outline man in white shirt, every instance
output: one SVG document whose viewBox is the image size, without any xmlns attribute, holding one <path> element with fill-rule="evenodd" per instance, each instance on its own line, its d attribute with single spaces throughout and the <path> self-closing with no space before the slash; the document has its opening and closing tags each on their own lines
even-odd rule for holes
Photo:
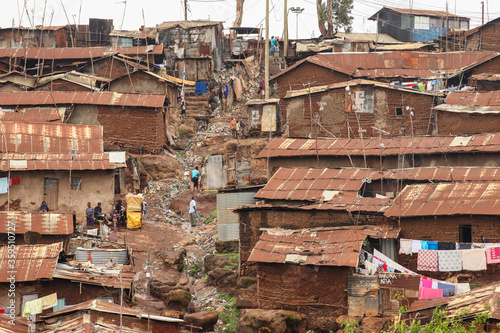
<svg viewBox="0 0 500 333">
<path fill-rule="evenodd" d="M 196 215 L 197 217 L 196 209 L 196 204 L 195 197 L 192 197 L 192 199 L 189 205 L 189 209 L 191 225 L 193 227 L 197 226 L 196 225 Z"/>
</svg>

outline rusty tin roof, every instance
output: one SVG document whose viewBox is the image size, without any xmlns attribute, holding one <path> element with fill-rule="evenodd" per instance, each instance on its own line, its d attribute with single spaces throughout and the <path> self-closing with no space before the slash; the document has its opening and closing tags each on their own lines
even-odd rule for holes
<svg viewBox="0 0 500 333">
<path fill-rule="evenodd" d="M 363 242 L 368 236 L 379 237 L 383 237 L 384 230 L 375 227 L 367 226 L 354 226 L 352 227 L 312 229 L 289 230 L 277 229 L 271 229 L 267 230 L 261 235 L 259 240 L 253 249 L 248 261 L 271 263 L 289 263 L 305 265 L 332 266 L 341 266 L 356 267 L 358 263 L 359 253 Z"/>
<path fill-rule="evenodd" d="M 43 235 L 68 235 L 73 233 L 73 214 L 67 213 L 46 213 L 34 212 L 12 211 L 2 211 L 0 214 L 0 233 L 9 233 L 9 226 L 15 226 L 15 234 L 23 234 L 29 231 L 37 232 Z"/>
<path fill-rule="evenodd" d="M 25 92 L 0 92 L 0 106 L 8 106 L 47 105 L 77 104 L 92 105 L 124 106 L 135 107 L 158 108 L 163 107 L 166 101 L 166 96 L 162 94 L 118 93 L 120 92 L 97 92 L 77 91 L 73 92 L 53 91 L 29 91 Z"/>
<path fill-rule="evenodd" d="M 5 122 L 24 122 L 29 123 L 50 122 L 54 122 L 61 123 L 66 108 L 42 107 L 36 107 L 34 108 L 18 108 L 11 110 L 4 109 L 0 109 L 0 121 Z"/>
<path fill-rule="evenodd" d="M 82 47 L 72 48 L 68 47 L 62 48 L 42 48 L 38 47 L 28 48 L 0 48 L 0 58 L 16 58 L 39 59 L 43 59 L 66 60 L 99 58 L 111 55 L 116 53 L 133 56 L 150 54 L 159 55 L 163 54 L 163 44 L 151 46 L 115 47 Z"/>
<path fill-rule="evenodd" d="M 117 271 L 111 272 L 102 271 L 98 273 L 94 271 L 81 270 L 68 265 L 64 265 L 58 264 L 52 278 L 66 279 L 77 282 L 80 282 L 88 284 L 100 285 L 106 287 L 131 289 L 131 288 L 135 273 L 131 266 L 125 266 L 121 278 Z"/>
<path fill-rule="evenodd" d="M 426 16 L 444 18 L 442 17 L 459 18 L 464 18 L 469 20 L 469 17 L 459 16 L 449 12 L 443 11 L 429 10 L 409 8 L 401 8 L 389 7 L 385 6 L 381 9 L 377 13 L 381 11 L 387 10 L 391 10 L 403 14 L 417 16 Z M 377 16 L 376 13 L 368 19 L 373 20 L 377 20 Z"/>
<path fill-rule="evenodd" d="M 339 197 L 335 197 L 330 200 L 323 203 L 315 204 L 301 207 L 302 210 L 333 210 L 344 211 L 357 212 L 378 213 L 382 213 L 386 211 L 390 206 L 391 202 L 391 198 L 380 198 L 348 196 L 343 196 Z"/>
<path fill-rule="evenodd" d="M 494 133 L 485 133 L 468 136 L 433 136 L 397 137 L 381 138 L 373 137 L 365 138 L 317 139 L 317 146 L 315 139 L 274 138 L 259 154 L 257 158 L 275 157 L 322 156 L 363 156 L 364 153 L 368 156 L 393 156 L 401 154 L 432 154 L 455 153 L 478 152 L 500 152 L 500 134 Z"/>
<path fill-rule="evenodd" d="M 10 122 L 1 122 L 0 127 L 2 134 L 0 137 L 0 152 L 19 153 L 49 153 L 66 154 L 70 153 L 75 149 L 77 153 L 103 153 L 103 130 L 102 126 L 90 125 L 81 125 L 57 123 L 32 123 Z"/>
<path fill-rule="evenodd" d="M 440 77 L 446 74 L 448 77 L 456 75 L 477 66 L 498 56 L 500 53 L 488 51 L 474 51 L 435 53 L 411 51 L 396 51 L 392 52 L 348 53 L 339 53 L 317 54 L 304 59 L 291 66 L 285 70 L 275 75 L 272 80 L 293 70 L 302 64 L 308 62 L 319 66 L 355 77 L 364 77 L 374 79 L 385 77 L 390 78 L 394 77 L 413 78 L 431 78 Z"/>
<path fill-rule="evenodd" d="M 400 216 L 404 217 L 423 216 L 450 215 L 496 215 L 500 214 L 500 182 L 465 182 L 461 183 L 419 184 L 406 186 L 394 201 L 394 205 L 386 211 L 385 215 L 389 217 L 396 217 Z"/>
<path fill-rule="evenodd" d="M 500 91 L 476 92 L 467 92 L 450 92 L 445 100 L 445 104 L 451 105 L 474 106 L 500 106 Z"/>
<path fill-rule="evenodd" d="M 0 282 L 9 282 L 8 278 L 11 276 L 11 271 L 14 271 L 15 282 L 34 281 L 41 279 L 51 279 L 56 267 L 57 261 L 62 248 L 62 242 L 57 243 L 46 245 L 16 245 L 15 248 L 16 257 L 14 270 L 9 265 L 9 261 L 10 257 L 7 246 L 0 247 Z"/>
</svg>

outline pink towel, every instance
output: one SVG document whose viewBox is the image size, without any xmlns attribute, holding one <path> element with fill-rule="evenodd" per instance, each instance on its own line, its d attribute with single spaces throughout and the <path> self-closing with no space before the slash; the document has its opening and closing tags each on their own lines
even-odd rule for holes
<svg viewBox="0 0 500 333">
<path fill-rule="evenodd" d="M 500 248 L 498 247 L 494 247 L 492 248 L 487 248 L 486 253 L 486 258 L 487 264 L 491 264 L 500 263 Z"/>
<path fill-rule="evenodd" d="M 430 288 L 432 288 L 432 280 L 429 279 L 425 277 L 422 277 L 421 280 L 421 287 Z"/>
<path fill-rule="evenodd" d="M 422 287 L 420 287 L 419 290 L 419 300 L 426 299 L 439 298 L 443 297 L 443 290 L 441 289 L 434 289 Z"/>
</svg>

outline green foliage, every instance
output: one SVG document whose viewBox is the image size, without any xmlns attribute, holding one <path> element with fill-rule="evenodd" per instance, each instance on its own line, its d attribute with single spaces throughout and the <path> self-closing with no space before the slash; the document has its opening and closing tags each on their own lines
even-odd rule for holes
<svg viewBox="0 0 500 333">
<path fill-rule="evenodd" d="M 223 257 L 225 257 L 230 256 L 229 261 L 238 262 L 239 260 L 239 253 L 224 253 L 220 254 L 216 254 L 216 256 Z"/>
<path fill-rule="evenodd" d="M 351 14 L 353 7 L 353 0 L 333 0 L 332 5 L 333 23 L 335 32 L 338 32 L 339 29 L 343 29 L 346 33 L 350 33 L 352 30 L 353 17 Z"/>
<path fill-rule="evenodd" d="M 231 270 L 239 268 L 238 267 L 237 263 L 236 265 L 227 265 L 222 268 L 226 270 Z"/>
<path fill-rule="evenodd" d="M 239 316 L 239 311 L 236 307 L 235 302 L 236 304 L 236 297 L 231 297 L 222 293 L 218 295 L 227 302 L 224 306 L 226 308 L 222 311 L 218 311 L 219 319 L 222 323 L 221 332 L 235 333 L 237 329 Z"/>
<path fill-rule="evenodd" d="M 383 333 L 466 333 L 475 333 L 481 325 L 485 324 L 489 318 L 489 316 L 487 312 L 482 313 L 477 315 L 471 320 L 468 318 L 470 314 L 470 308 L 463 311 L 458 315 L 454 317 L 447 317 L 447 312 L 438 308 L 433 314 L 431 321 L 427 324 L 421 324 L 421 321 L 412 320 L 409 324 L 405 321 L 400 321 L 394 325 L 387 331 Z M 402 309 L 399 313 L 404 313 L 407 309 Z M 489 309 L 489 304 L 485 306 L 485 310 Z M 357 331 L 349 331 L 353 333 Z"/>
<path fill-rule="evenodd" d="M 481 283 L 475 283 L 470 285 L 470 289 L 472 290 L 476 288 L 479 288 L 483 286 Z"/>
<path fill-rule="evenodd" d="M 349 321 L 347 322 L 343 322 L 341 325 L 341 326 L 344 330 L 345 333 L 359 333 L 363 331 L 359 328 L 359 324 L 355 321 Z"/>
<path fill-rule="evenodd" d="M 207 216 L 203 222 L 204 224 L 208 224 L 212 223 L 212 222 L 217 216 L 217 210 L 214 210 L 210 212 L 208 218 Z"/>
<path fill-rule="evenodd" d="M 202 277 L 203 269 L 203 262 L 201 261 L 195 261 L 194 263 L 190 265 L 190 267 L 189 271 L 190 275 L 196 278 L 200 278 Z"/>
</svg>

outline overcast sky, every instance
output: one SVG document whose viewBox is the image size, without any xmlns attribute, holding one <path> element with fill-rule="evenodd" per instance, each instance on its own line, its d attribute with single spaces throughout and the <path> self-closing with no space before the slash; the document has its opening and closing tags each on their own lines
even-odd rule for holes
<svg viewBox="0 0 500 333">
<path fill-rule="evenodd" d="M 68 20 L 72 23 L 88 24 L 88 18 L 113 18 L 115 28 L 119 29 L 123 23 L 123 28 L 128 30 L 137 29 L 145 22 L 146 26 L 153 26 L 161 22 L 180 20 L 184 19 L 183 6 L 184 0 L 127 0 L 125 13 L 125 4 L 123 0 L 27 0 L 27 10 L 23 7 L 25 0 L 0 0 L 4 4 L 0 18 L 0 27 L 11 27 L 14 19 L 14 25 L 31 26 L 34 13 L 34 25 L 41 25 L 46 4 L 44 25 L 62 25 L 67 24 Z M 376 25 L 367 19 L 379 10 L 383 5 L 402 8 L 409 8 L 409 2 L 413 1 L 413 9 L 446 10 L 446 0 L 354 0 L 354 32 L 376 32 Z M 188 19 L 207 19 L 225 21 L 224 27 L 232 26 L 235 14 L 235 0 L 188 0 Z M 301 7 L 305 9 L 302 14 L 298 14 L 298 38 L 318 37 L 319 33 L 315 8 L 315 0 L 288 0 L 288 7 Z M 481 24 L 481 0 L 448 0 L 449 12 L 471 18 L 471 28 Z M 245 0 L 243 20 L 242 26 L 259 26 L 265 23 L 265 6 L 266 0 Z M 270 34 L 283 36 L 283 18 L 284 0 L 269 0 L 271 9 L 270 18 Z M 500 0 L 485 0 L 485 22 L 500 16 Z M 296 14 L 290 13 L 289 18 L 289 38 L 296 38 Z"/>
</svg>

